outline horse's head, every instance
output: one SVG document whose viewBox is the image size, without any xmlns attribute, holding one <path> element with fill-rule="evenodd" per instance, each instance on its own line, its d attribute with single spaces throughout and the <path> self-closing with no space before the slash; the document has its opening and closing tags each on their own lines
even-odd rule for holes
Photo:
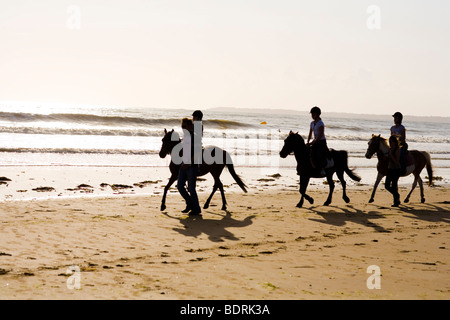
<svg viewBox="0 0 450 320">
<path fill-rule="evenodd" d="M 367 159 L 371 159 L 374 154 L 379 150 L 381 141 L 385 139 L 380 136 L 382 135 L 372 135 L 372 138 L 369 140 L 368 144 L 368 148 L 366 152 L 365 156 Z"/>
<path fill-rule="evenodd" d="M 288 136 L 284 141 L 284 145 L 281 151 L 280 152 L 280 156 L 281 158 L 285 158 L 292 152 L 297 148 L 301 146 L 305 147 L 304 139 L 297 133 L 290 131 L 289 135 Z"/>
<path fill-rule="evenodd" d="M 168 130 L 164 129 L 164 133 L 165 133 L 164 137 L 162 139 L 162 146 L 159 155 L 162 159 L 166 157 L 166 155 L 170 154 L 172 150 L 180 141 L 180 139 L 178 133 L 174 132 L 174 128 L 170 131 L 166 131 Z"/>
</svg>

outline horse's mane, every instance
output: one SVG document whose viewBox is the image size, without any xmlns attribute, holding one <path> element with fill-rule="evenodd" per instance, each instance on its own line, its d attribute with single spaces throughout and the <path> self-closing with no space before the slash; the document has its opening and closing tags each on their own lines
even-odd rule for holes
<svg viewBox="0 0 450 320">
<path fill-rule="evenodd" d="M 302 136 L 297 132 L 295 133 L 291 131 L 290 130 L 289 136 L 293 136 L 297 138 L 301 138 L 301 140 L 304 140 Z"/>
<path fill-rule="evenodd" d="M 384 138 L 380 135 L 376 136 L 377 135 L 372 135 L 372 139 L 379 139 L 381 144 L 383 144 L 384 147 L 388 149 L 389 149 L 389 144 L 388 139 Z"/>
<path fill-rule="evenodd" d="M 377 138 L 381 140 L 379 141 L 385 145 L 385 146 L 389 147 L 388 140 L 389 139 L 383 138 L 385 137 L 373 135 L 373 138 Z"/>
<path fill-rule="evenodd" d="M 165 135 L 164 137 L 165 139 L 169 139 L 170 137 L 170 140 L 176 142 L 176 141 L 180 141 L 183 139 L 181 139 L 179 134 L 172 129 L 171 131 L 165 131 Z M 175 135 L 176 140 L 172 140 L 172 135 Z"/>
</svg>

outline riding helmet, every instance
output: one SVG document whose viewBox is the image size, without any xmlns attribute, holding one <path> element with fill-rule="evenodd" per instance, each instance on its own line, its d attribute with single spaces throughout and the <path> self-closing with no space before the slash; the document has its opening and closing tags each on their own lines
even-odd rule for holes
<svg viewBox="0 0 450 320">
<path fill-rule="evenodd" d="M 318 114 L 320 117 L 321 113 L 321 109 L 318 107 L 316 106 L 312 108 L 310 112 L 312 114 Z"/>
</svg>

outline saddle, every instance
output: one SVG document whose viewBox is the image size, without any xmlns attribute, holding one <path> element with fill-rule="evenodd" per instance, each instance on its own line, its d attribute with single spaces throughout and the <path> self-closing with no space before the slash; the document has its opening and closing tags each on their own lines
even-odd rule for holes
<svg viewBox="0 0 450 320">
<path fill-rule="evenodd" d="M 324 171 L 326 169 L 333 167 L 335 164 L 334 160 L 332 156 L 332 151 L 334 151 L 334 149 L 328 149 L 324 152 L 323 157 L 324 162 L 322 167 L 315 167 L 313 162 L 311 149 L 309 146 L 306 150 L 306 156 L 309 160 L 313 171 L 315 172 L 314 175 L 319 176 L 325 176 Z M 301 175 L 302 168 L 300 168 L 300 164 L 297 164 L 297 175 Z M 303 170 L 305 170 L 304 167 Z"/>
</svg>

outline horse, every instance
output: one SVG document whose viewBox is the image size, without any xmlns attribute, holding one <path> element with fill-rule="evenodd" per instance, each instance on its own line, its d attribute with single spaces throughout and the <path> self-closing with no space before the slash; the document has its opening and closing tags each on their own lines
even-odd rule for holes
<svg viewBox="0 0 450 320">
<path fill-rule="evenodd" d="M 202 157 L 202 162 L 199 168 L 198 176 L 203 176 L 210 172 L 214 179 L 214 184 L 212 192 L 205 203 L 203 208 L 207 209 L 215 192 L 219 189 L 222 197 L 222 210 L 227 210 L 227 204 L 222 183 L 220 179 L 220 176 L 225 166 L 241 189 L 246 193 L 247 193 L 246 185 L 235 171 L 231 158 L 228 152 L 216 146 L 208 146 L 202 150 L 204 155 L 207 154 L 216 160 L 211 162 L 211 164 L 205 163 L 205 157 Z M 165 158 L 168 154 L 172 155 L 172 151 L 181 141 L 178 134 L 174 130 L 168 131 L 164 128 L 164 136 L 162 139 L 162 146 L 158 155 L 162 158 Z M 161 211 L 166 210 L 166 205 L 165 205 L 167 192 L 174 182 L 177 180 L 181 164 L 175 164 L 172 158 L 169 167 L 171 175 L 167 184 L 165 187 L 161 205 Z"/>
<path fill-rule="evenodd" d="M 421 203 L 425 202 L 423 187 L 423 182 L 420 175 L 425 166 L 428 173 L 429 185 L 432 186 L 433 174 L 430 153 L 423 151 L 411 150 L 407 152 L 407 161 L 406 172 L 400 176 L 405 177 L 411 174 L 414 174 L 414 180 L 411 190 L 403 202 L 408 203 L 411 195 L 418 182 L 420 187 Z M 376 190 L 382 178 L 387 175 L 388 169 L 388 155 L 390 149 L 387 140 L 379 135 L 372 135 L 372 137 L 368 143 L 368 148 L 365 155 L 366 159 L 371 159 L 376 152 L 378 160 L 377 167 L 378 174 L 375 182 L 373 191 L 369 200 L 369 203 L 373 203 Z"/>
<path fill-rule="evenodd" d="M 306 145 L 303 138 L 297 133 L 290 131 L 289 135 L 284 141 L 284 145 L 280 153 L 280 158 L 285 158 L 293 151 L 297 162 L 297 173 L 300 177 L 300 189 L 301 199 L 297 205 L 300 209 L 303 205 L 304 199 L 308 200 L 310 204 L 314 204 L 314 199 L 305 193 L 311 178 L 322 178 L 326 177 L 329 185 L 329 194 L 327 199 L 323 205 L 328 206 L 332 200 L 332 196 L 335 185 L 333 178 L 335 172 L 343 188 L 343 198 L 346 203 L 351 202 L 346 193 L 346 182 L 344 179 L 344 171 L 353 181 L 359 181 L 362 179 L 350 169 L 348 167 L 348 155 L 347 151 L 337 151 L 330 148 L 330 155 L 333 163 L 325 169 L 324 168 L 325 174 L 321 173 L 321 169 L 314 168 L 311 163 L 310 154 L 310 147 Z"/>
</svg>

